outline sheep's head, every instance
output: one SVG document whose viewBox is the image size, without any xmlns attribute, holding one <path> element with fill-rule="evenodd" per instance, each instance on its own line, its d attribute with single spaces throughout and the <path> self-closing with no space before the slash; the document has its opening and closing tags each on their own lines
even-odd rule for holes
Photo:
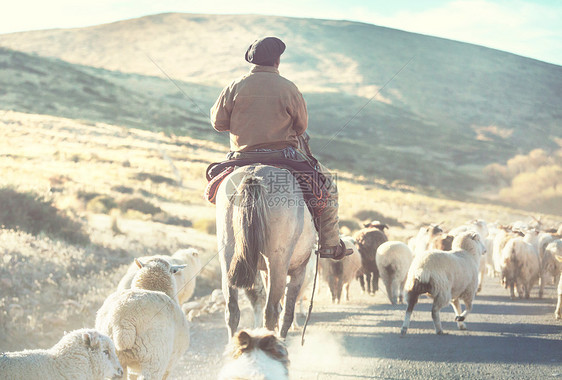
<svg viewBox="0 0 562 380">
<path fill-rule="evenodd" d="M 94 356 L 93 361 L 100 364 L 100 369 L 104 378 L 117 379 L 122 378 L 123 374 L 123 370 L 117 357 L 114 344 L 108 336 L 101 334 L 94 330 L 87 330 L 82 333 L 82 337 L 86 346 L 91 350 L 90 354 Z"/>
<path fill-rule="evenodd" d="M 440 224 L 430 224 L 426 229 L 426 233 L 430 235 L 430 236 L 434 236 L 443 232 L 443 230 L 440 226 Z"/>
<path fill-rule="evenodd" d="M 66 333 L 63 337 L 52 350 L 58 354 L 70 353 L 71 355 L 76 354 L 76 350 L 86 351 L 93 366 L 94 373 L 96 378 L 104 378 L 117 379 L 123 377 L 123 370 L 117 357 L 114 344 L 109 337 L 93 329 L 81 329 Z"/>
<path fill-rule="evenodd" d="M 486 252 L 486 248 L 479 233 L 472 231 L 466 231 L 456 236 L 453 241 L 452 246 L 453 250 L 460 249 L 467 251 L 474 255 L 479 260 L 481 255 L 482 255 Z"/>
<path fill-rule="evenodd" d="M 139 288 L 148 290 L 161 291 L 167 294 L 173 299 L 177 300 L 176 291 L 176 281 L 173 275 L 184 269 L 187 265 L 171 265 L 167 260 L 160 258 L 153 258 L 145 262 L 135 258 L 135 262 L 139 269 L 133 278 L 131 286 L 133 288 Z"/>
</svg>

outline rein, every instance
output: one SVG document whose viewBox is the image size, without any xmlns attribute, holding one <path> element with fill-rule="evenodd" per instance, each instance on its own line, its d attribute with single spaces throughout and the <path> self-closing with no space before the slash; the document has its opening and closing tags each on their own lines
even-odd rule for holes
<svg viewBox="0 0 562 380">
<path fill-rule="evenodd" d="M 319 255 L 320 254 L 316 253 L 316 261 L 315 272 L 313 282 L 312 295 L 311 293 L 310 303 L 306 319 L 303 327 L 303 331 L 301 337 L 301 346 L 304 346 L 305 339 L 304 338 L 307 326 L 312 312 L 314 296 L 315 292 L 318 274 L 319 266 Z M 318 229 L 318 233 L 320 234 L 320 229 Z M 315 222 L 320 222 L 316 220 L 315 218 Z"/>
</svg>

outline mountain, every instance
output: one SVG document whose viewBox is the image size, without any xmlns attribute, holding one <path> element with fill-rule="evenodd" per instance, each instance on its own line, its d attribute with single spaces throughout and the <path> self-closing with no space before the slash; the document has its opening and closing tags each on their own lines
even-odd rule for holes
<svg viewBox="0 0 562 380">
<path fill-rule="evenodd" d="M 21 91 L 28 103 L 44 102 L 46 97 L 53 97 L 47 102 L 56 108 L 60 103 L 77 102 L 85 86 L 108 98 L 104 100 L 93 94 L 86 94 L 97 101 L 74 104 L 83 119 L 121 116 L 115 121 L 126 125 L 130 118 L 146 128 L 170 130 L 227 143 L 226 137 L 215 134 L 206 121 L 209 108 L 222 87 L 250 68 L 243 58 L 246 47 L 255 39 L 265 35 L 278 35 L 288 45 L 280 66 L 281 74 L 294 81 L 303 92 L 309 108 L 309 130 L 317 156 L 331 166 L 364 175 L 416 186 L 452 196 L 478 190 L 485 184 L 481 169 L 490 163 L 501 163 L 518 154 L 526 154 L 537 147 L 553 153 L 559 146 L 555 141 L 562 137 L 562 67 L 484 47 L 355 22 L 244 15 L 230 16 L 183 14 L 161 14 L 79 29 L 58 29 L 0 35 L 0 45 L 11 50 L 2 50 L 2 54 L 20 55 L 12 50 L 33 54 L 25 64 L 11 63 L 12 74 L 19 70 L 22 76 L 38 76 L 30 69 L 50 74 L 50 65 L 57 65 L 57 90 L 18 87 L 15 82 L 6 87 L 13 74 L 0 76 L 0 108 L 25 111 L 25 102 L 12 103 L 13 92 Z M 85 75 L 79 79 L 71 74 L 76 70 Z"/>
</svg>

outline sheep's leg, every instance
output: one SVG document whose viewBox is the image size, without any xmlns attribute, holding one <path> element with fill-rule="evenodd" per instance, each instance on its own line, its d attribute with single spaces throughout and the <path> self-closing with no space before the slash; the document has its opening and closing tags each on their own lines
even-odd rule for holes
<svg viewBox="0 0 562 380">
<path fill-rule="evenodd" d="M 335 276 L 329 279 L 328 278 L 328 283 L 330 291 L 332 303 L 336 303 L 337 295 L 337 283 L 338 279 Z"/>
<path fill-rule="evenodd" d="M 434 324 L 435 330 L 438 335 L 444 334 L 441 323 L 440 318 L 440 310 L 448 304 L 450 300 L 450 297 L 447 297 L 441 294 L 437 294 L 434 299 L 431 313 Z"/>
<path fill-rule="evenodd" d="M 512 281 L 509 286 L 510 290 L 510 297 L 513 301 L 516 297 L 515 296 L 515 292 L 514 289 L 515 285 Z"/>
<path fill-rule="evenodd" d="M 306 272 L 304 265 L 301 270 L 289 276 L 289 281 L 287 285 L 287 289 L 285 298 L 284 313 L 280 334 L 281 338 L 285 338 L 294 320 L 294 315 L 296 300 L 300 292 L 303 283 L 305 278 Z"/>
<path fill-rule="evenodd" d="M 372 284 L 373 294 L 375 294 L 379 289 L 378 284 L 380 275 L 379 274 L 378 270 L 375 270 L 372 275 Z"/>
<path fill-rule="evenodd" d="M 403 337 L 406 333 L 409 327 L 411 315 L 416 304 L 417 304 L 419 296 L 419 293 L 418 293 L 414 291 L 410 291 L 409 293 L 408 291 L 408 304 L 406 313 L 401 332 L 401 334 Z"/>
<path fill-rule="evenodd" d="M 365 291 L 365 282 L 364 275 L 362 274 L 360 274 L 356 277 L 360 284 L 361 290 L 363 294 Z"/>
<path fill-rule="evenodd" d="M 562 294 L 559 294 L 558 296 L 558 300 L 556 308 L 554 315 L 555 315 L 555 319 L 562 319 Z"/>
<path fill-rule="evenodd" d="M 458 328 L 461 330 L 466 330 L 466 326 L 463 321 L 464 321 L 466 315 L 461 314 L 461 308 L 460 301 L 458 298 L 453 300 L 452 301 L 451 303 L 455 312 L 455 320 L 457 323 Z M 465 303 L 466 305 L 466 300 Z"/>
<path fill-rule="evenodd" d="M 484 276 L 484 272 L 485 268 L 483 268 L 479 271 L 478 278 L 478 284 L 477 293 L 479 293 L 482 289 L 483 280 Z"/>
<path fill-rule="evenodd" d="M 344 285 L 345 295 L 345 299 L 348 303 L 350 301 L 349 292 L 350 283 L 348 282 Z"/>
<path fill-rule="evenodd" d="M 343 282 L 341 277 L 339 275 L 338 278 L 337 277 L 335 287 L 336 293 L 336 303 L 339 304 L 341 300 L 342 291 L 343 287 Z"/>
<path fill-rule="evenodd" d="M 393 281 L 388 280 L 390 279 L 385 278 L 383 281 L 386 290 L 387 296 L 392 305 L 396 305 L 396 301 L 393 290 Z"/>
<path fill-rule="evenodd" d="M 399 294 L 399 302 L 401 305 L 404 301 L 404 295 L 405 291 L 404 290 L 406 279 L 400 283 Z"/>
<path fill-rule="evenodd" d="M 539 279 L 539 290 L 538 297 L 542 299 L 544 292 L 544 285 L 546 281 L 546 272 L 545 274 L 544 272 L 540 274 Z"/>
<path fill-rule="evenodd" d="M 518 299 L 522 299 L 524 295 L 524 287 L 521 283 L 521 281 L 517 281 L 515 285 L 516 287 Z"/>
</svg>

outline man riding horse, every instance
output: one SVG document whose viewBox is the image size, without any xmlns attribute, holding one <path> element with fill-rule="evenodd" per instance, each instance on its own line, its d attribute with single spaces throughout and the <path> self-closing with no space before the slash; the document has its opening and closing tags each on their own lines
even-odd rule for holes
<svg viewBox="0 0 562 380">
<path fill-rule="evenodd" d="M 319 253 L 321 258 L 341 259 L 353 252 L 346 248 L 339 236 L 338 209 L 338 194 L 335 179 L 326 168 L 315 159 L 310 153 L 306 131 L 308 123 L 307 107 L 304 98 L 294 83 L 279 75 L 280 56 L 285 51 L 285 44 L 277 37 L 266 37 L 255 41 L 248 48 L 245 55 L 246 61 L 254 65 L 248 73 L 224 88 L 211 110 L 211 121 L 214 129 L 221 132 L 226 131 L 230 132 L 230 152 L 227 157 L 232 160 L 245 160 L 256 158 L 256 153 L 263 158 L 285 158 L 308 163 L 311 171 L 317 171 L 330 181 L 326 182 L 330 196 L 330 200 L 323 211 L 318 217 L 317 226 L 319 234 Z"/>
</svg>

